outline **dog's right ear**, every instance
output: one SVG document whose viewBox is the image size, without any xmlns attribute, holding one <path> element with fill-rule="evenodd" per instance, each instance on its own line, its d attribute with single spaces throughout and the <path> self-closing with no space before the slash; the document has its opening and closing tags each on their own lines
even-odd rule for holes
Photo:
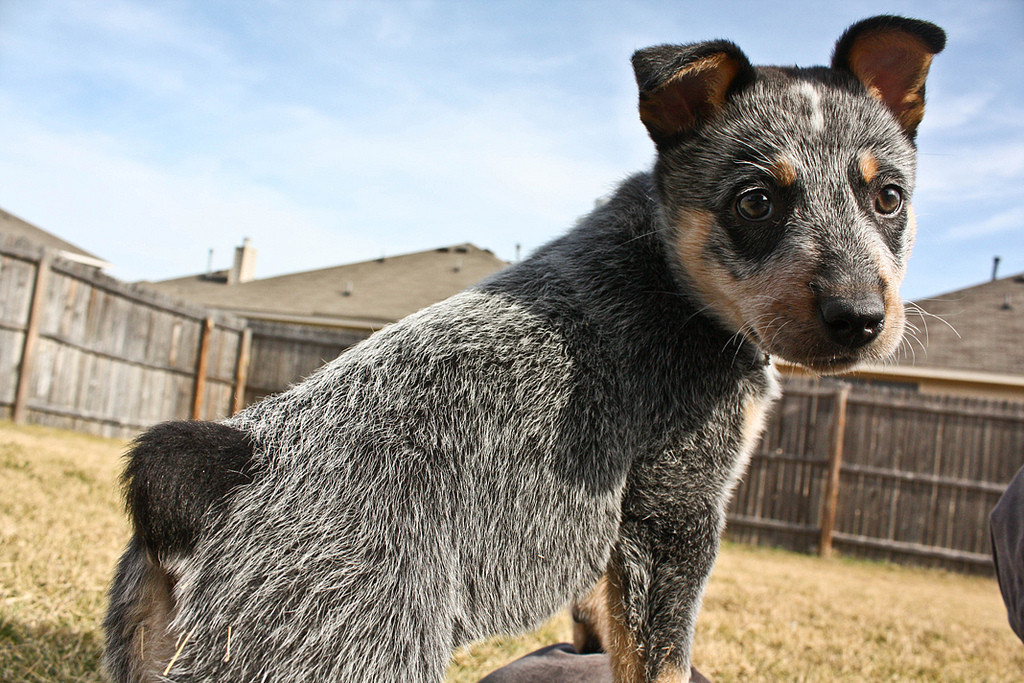
<svg viewBox="0 0 1024 683">
<path fill-rule="evenodd" d="M 662 45 L 639 50 L 631 58 L 639 90 L 639 106 L 640 116 L 652 139 L 659 149 L 698 127 L 713 116 L 724 104 L 731 93 L 753 80 L 754 70 L 744 53 L 733 43 L 726 41 L 715 41 L 689 45 Z"/>
</svg>

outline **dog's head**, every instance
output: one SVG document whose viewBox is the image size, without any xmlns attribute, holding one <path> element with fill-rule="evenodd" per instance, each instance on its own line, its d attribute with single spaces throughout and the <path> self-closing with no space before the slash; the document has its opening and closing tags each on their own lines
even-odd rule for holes
<svg viewBox="0 0 1024 683">
<path fill-rule="evenodd" d="M 915 134 L 923 115 L 925 81 L 932 56 L 943 49 L 946 35 L 937 26 L 921 21 L 885 16 L 866 20 L 850 27 L 837 43 L 830 68 L 753 67 L 735 44 L 719 41 L 683 46 L 658 46 L 639 51 L 632 57 L 640 92 L 640 115 L 659 151 L 655 171 L 666 241 L 680 276 L 717 320 L 759 345 L 766 352 L 826 373 L 890 355 L 901 341 L 906 318 L 899 292 L 916 227 L 910 201 L 915 177 Z"/>
</svg>

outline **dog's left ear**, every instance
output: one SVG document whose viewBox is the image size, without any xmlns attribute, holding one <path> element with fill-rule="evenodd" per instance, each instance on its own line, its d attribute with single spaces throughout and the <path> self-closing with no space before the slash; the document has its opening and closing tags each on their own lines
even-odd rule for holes
<svg viewBox="0 0 1024 683">
<path fill-rule="evenodd" d="M 936 25 L 922 21 L 893 16 L 878 16 L 858 22 L 848 29 L 837 42 L 832 60 L 832 68 L 853 73 L 873 97 L 881 102 L 892 112 L 907 135 L 913 140 L 924 113 L 925 82 L 933 55 L 943 51 L 946 40 L 945 32 Z"/>
<path fill-rule="evenodd" d="M 724 106 L 730 94 L 754 78 L 754 70 L 744 53 L 734 44 L 727 41 L 713 41 L 690 45 L 661 45 L 637 51 L 631 58 L 639 90 L 639 105 L 640 117 L 656 145 L 660 149 L 696 129 L 709 120 Z"/>
</svg>

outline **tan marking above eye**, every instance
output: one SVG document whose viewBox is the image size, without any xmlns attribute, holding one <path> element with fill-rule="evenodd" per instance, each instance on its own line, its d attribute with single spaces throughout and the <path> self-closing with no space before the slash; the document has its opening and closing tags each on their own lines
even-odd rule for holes
<svg viewBox="0 0 1024 683">
<path fill-rule="evenodd" d="M 778 181 L 780 185 L 786 187 L 791 185 L 797 180 L 797 172 L 796 167 L 792 159 L 786 155 L 780 155 L 774 161 L 769 169 L 773 177 Z"/>
<path fill-rule="evenodd" d="M 870 151 L 863 151 L 858 158 L 858 166 L 862 177 L 865 183 L 869 184 L 877 177 L 879 169 L 879 165 L 877 157 Z"/>
</svg>

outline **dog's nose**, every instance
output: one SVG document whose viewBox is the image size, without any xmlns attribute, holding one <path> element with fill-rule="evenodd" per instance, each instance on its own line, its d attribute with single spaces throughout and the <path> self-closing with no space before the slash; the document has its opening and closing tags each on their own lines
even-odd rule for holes
<svg viewBox="0 0 1024 683">
<path fill-rule="evenodd" d="M 842 297 L 826 297 L 821 300 L 819 307 L 822 319 L 831 338 L 837 343 L 850 348 L 865 346 L 879 335 L 884 325 L 884 303 L 879 296 L 868 295 L 854 298 Z"/>
</svg>

